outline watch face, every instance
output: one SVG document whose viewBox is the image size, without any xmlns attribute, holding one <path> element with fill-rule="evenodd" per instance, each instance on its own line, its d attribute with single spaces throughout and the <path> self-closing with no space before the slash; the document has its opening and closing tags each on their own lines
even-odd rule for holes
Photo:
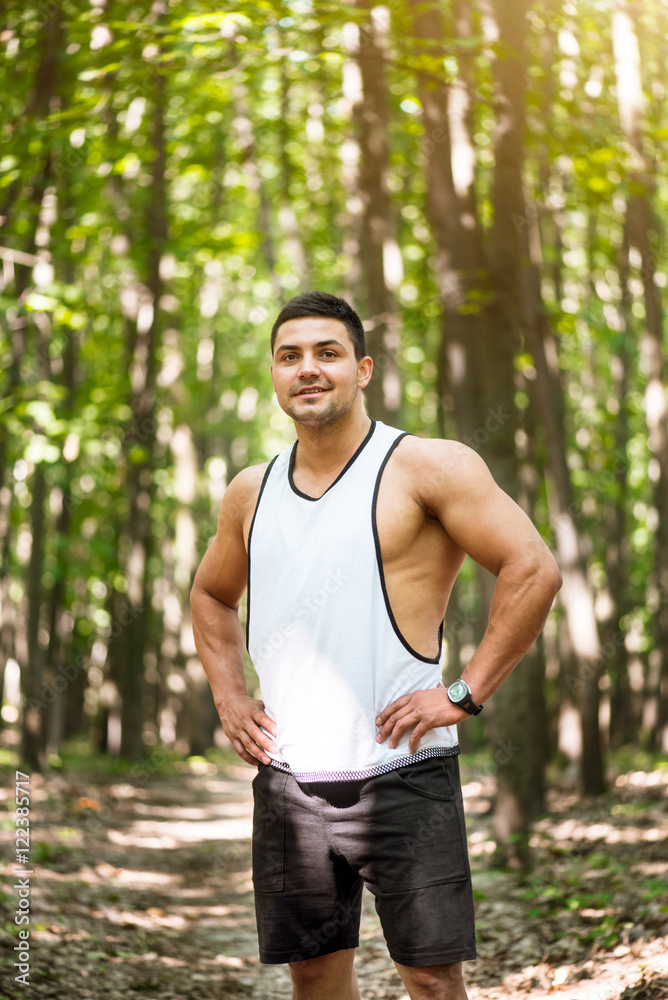
<svg viewBox="0 0 668 1000">
<path fill-rule="evenodd" d="M 468 691 L 466 684 L 462 680 L 457 680 L 448 688 L 448 694 L 453 701 L 460 701 L 466 698 Z"/>
</svg>

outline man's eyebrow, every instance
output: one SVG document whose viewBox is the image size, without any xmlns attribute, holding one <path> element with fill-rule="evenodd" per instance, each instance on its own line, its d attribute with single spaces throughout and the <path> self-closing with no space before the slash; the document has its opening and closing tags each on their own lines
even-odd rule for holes
<svg viewBox="0 0 668 1000">
<path fill-rule="evenodd" d="M 320 341 L 315 343 L 314 347 L 317 348 L 333 345 L 343 348 L 344 345 L 334 339 Z M 284 344 L 277 348 L 277 352 L 284 351 L 298 351 L 302 349 L 299 345 L 288 345 Z"/>
</svg>

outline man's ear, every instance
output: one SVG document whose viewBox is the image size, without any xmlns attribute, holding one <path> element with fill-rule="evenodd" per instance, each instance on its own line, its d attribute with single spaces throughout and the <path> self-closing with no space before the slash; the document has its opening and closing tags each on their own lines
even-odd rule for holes
<svg viewBox="0 0 668 1000">
<path fill-rule="evenodd" d="M 373 370 L 373 361 L 371 357 L 366 356 L 360 360 L 358 368 L 358 387 L 365 388 L 368 384 L 370 382 Z"/>
</svg>

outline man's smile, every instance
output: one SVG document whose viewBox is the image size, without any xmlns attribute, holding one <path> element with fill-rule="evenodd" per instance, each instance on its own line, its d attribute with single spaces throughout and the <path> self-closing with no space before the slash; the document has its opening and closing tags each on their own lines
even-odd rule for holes
<svg viewBox="0 0 668 1000">
<path fill-rule="evenodd" d="M 329 391 L 326 387 L 314 386 L 309 386 L 299 390 L 294 395 L 303 396 L 313 396 L 324 392 Z"/>
</svg>

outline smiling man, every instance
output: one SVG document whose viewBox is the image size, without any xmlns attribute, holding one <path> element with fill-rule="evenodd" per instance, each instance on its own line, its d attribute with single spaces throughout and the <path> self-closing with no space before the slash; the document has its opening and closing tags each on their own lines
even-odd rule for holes
<svg viewBox="0 0 668 1000">
<path fill-rule="evenodd" d="M 526 515 L 495 483 L 479 455 L 456 441 L 418 439 L 367 417 L 362 394 L 373 373 L 360 318 L 345 301 L 320 291 L 294 297 L 281 311 L 272 330 L 272 380 L 278 403 L 294 421 L 298 440 L 269 463 L 244 470 L 230 483 L 221 504 L 217 534 L 197 572 L 191 595 L 194 634 L 224 730 L 241 759 L 259 768 L 254 780 L 253 873 L 261 962 L 290 964 L 294 1000 L 357 1000 L 359 993 L 353 967 L 364 884 L 371 890 L 390 954 L 412 999 L 466 1000 L 461 962 L 475 958 L 474 918 L 458 762 L 457 725 L 478 712 L 536 639 L 562 581 L 556 563 Z M 455 579 L 466 553 L 498 577 L 488 625 L 480 645 L 455 685 L 442 686 L 442 620 Z M 248 586 L 247 646 L 261 682 L 262 701 L 247 695 L 243 666 L 244 638 L 237 607 Z"/>
</svg>

